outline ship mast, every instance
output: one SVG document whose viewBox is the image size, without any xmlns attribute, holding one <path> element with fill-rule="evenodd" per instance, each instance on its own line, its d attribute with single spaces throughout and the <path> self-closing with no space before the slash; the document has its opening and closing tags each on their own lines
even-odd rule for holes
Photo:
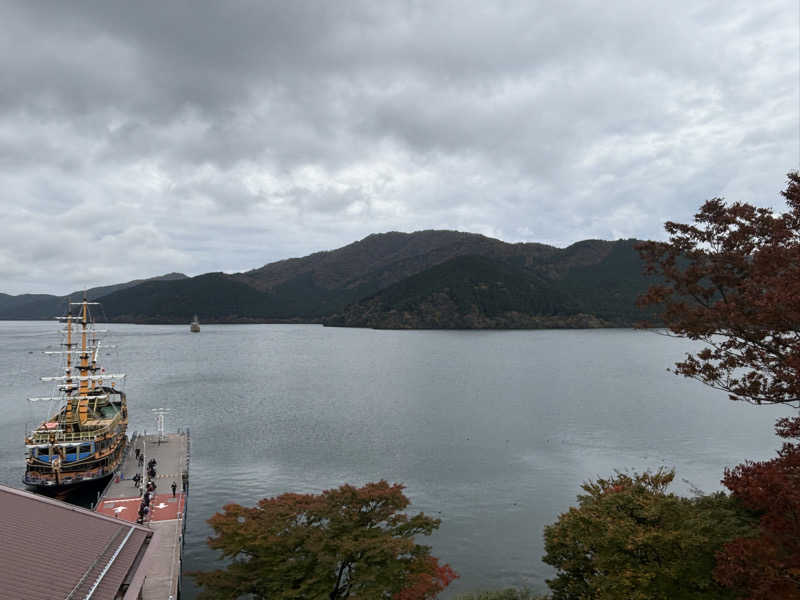
<svg viewBox="0 0 800 600">
<path fill-rule="evenodd" d="M 81 310 L 81 352 L 79 357 L 80 361 L 78 367 L 81 378 L 79 385 L 79 396 L 87 396 L 89 389 L 88 380 L 82 379 L 87 376 L 89 367 L 88 361 L 87 342 L 87 333 L 86 329 L 87 321 L 87 311 L 86 298 L 84 297 Z"/>
<path fill-rule="evenodd" d="M 75 344 L 72 341 L 72 324 L 71 303 L 68 303 L 68 307 L 66 319 L 66 328 L 67 342 L 62 344 L 66 347 L 66 366 L 65 370 L 66 379 L 62 389 L 66 394 L 68 399 L 66 411 L 64 416 L 71 415 L 73 410 L 73 400 L 71 396 L 74 388 L 71 376 L 72 360 L 72 349 Z"/>
<path fill-rule="evenodd" d="M 88 418 L 88 408 L 89 394 L 95 390 L 96 383 L 90 372 L 94 372 L 97 368 L 93 360 L 90 365 L 88 331 L 89 320 L 88 305 L 97 303 L 89 303 L 84 296 L 83 302 L 77 303 L 70 302 L 66 319 L 66 326 L 67 342 L 65 342 L 67 358 L 65 384 L 60 388 L 67 393 L 68 401 L 64 415 L 67 430 L 78 431 Z M 72 339 L 72 324 L 74 319 L 70 312 L 73 305 L 80 306 L 79 321 L 81 328 L 81 337 L 78 363 L 75 367 L 78 371 L 77 397 L 71 395 L 77 389 L 73 383 L 72 371 L 72 348 L 77 345 Z M 44 380 L 52 378 L 41 378 Z"/>
<path fill-rule="evenodd" d="M 77 367 L 79 374 L 78 402 L 73 408 L 73 413 L 70 420 L 72 421 L 74 430 L 79 429 L 82 424 L 88 419 L 88 409 L 89 395 L 90 391 L 94 391 L 96 383 L 90 376 L 90 371 L 95 371 L 97 367 L 93 364 L 90 364 L 88 342 L 88 333 L 89 318 L 88 307 L 89 303 L 84 295 L 83 301 L 80 303 L 81 309 L 80 315 L 81 335 L 81 348 L 79 356 L 79 363 Z"/>
</svg>

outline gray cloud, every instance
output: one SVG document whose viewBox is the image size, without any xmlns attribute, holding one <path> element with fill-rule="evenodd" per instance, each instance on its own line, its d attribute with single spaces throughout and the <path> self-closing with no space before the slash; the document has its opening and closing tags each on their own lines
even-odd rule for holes
<svg viewBox="0 0 800 600">
<path fill-rule="evenodd" d="M 782 208 L 777 196 L 786 172 L 800 163 L 797 4 L 792 2 L 555 3 L 547 2 L 169 2 L 4 2 L 0 6 L 0 199 L 6 216 L 0 248 L 0 292 L 58 292 L 173 271 L 246 270 L 274 260 L 340 246 L 376 231 L 445 228 L 476 231 L 511 241 L 539 241 L 563 246 L 584 238 L 661 237 L 663 220 L 688 220 L 702 201 L 716 195 Z"/>
</svg>

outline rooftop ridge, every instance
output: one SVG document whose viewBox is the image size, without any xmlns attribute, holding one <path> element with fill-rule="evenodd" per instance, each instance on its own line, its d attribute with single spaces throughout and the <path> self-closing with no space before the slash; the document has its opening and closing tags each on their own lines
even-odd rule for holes
<svg viewBox="0 0 800 600">
<path fill-rule="evenodd" d="M 151 533 L 150 529 L 137 524 L 124 521 L 104 515 L 98 512 L 70 504 L 66 502 L 24 490 L 0 484 L 0 493 L 4 493 L 21 497 L 47 504 L 66 510 L 86 515 L 125 526 L 132 525 L 138 530 L 149 533 Z"/>
</svg>

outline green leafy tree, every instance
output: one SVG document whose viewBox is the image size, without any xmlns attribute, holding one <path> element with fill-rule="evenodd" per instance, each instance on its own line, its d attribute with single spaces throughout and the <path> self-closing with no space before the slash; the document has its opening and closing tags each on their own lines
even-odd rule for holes
<svg viewBox="0 0 800 600">
<path fill-rule="evenodd" d="M 230 504 L 208 520 L 216 534 L 207 541 L 210 547 L 220 551 L 229 562 L 227 568 L 192 574 L 204 590 L 200 598 L 235 598 L 245 595 L 259 599 L 375 599 L 396 597 L 405 600 L 431 599 L 457 576 L 448 565 L 441 565 L 430 554 L 430 548 L 414 542 L 414 535 L 430 535 L 441 522 L 420 513 L 411 517 L 402 512 L 409 504 L 401 485 L 381 481 L 358 488 L 348 485 L 317 494 L 286 494 L 262 500 L 253 508 Z"/>
<path fill-rule="evenodd" d="M 612 478 L 585 483 L 582 487 L 586 493 L 578 496 L 578 506 L 561 515 L 556 523 L 545 528 L 545 562 L 557 568 L 557 576 L 548 582 L 554 600 L 625 600 L 723 599 L 737 597 L 713 581 L 714 555 L 726 541 L 751 533 L 755 519 L 738 506 L 734 500 L 722 494 L 685 498 L 666 492 L 674 477 L 674 471 L 661 469 L 656 472 L 630 475 L 618 473 Z"/>
</svg>

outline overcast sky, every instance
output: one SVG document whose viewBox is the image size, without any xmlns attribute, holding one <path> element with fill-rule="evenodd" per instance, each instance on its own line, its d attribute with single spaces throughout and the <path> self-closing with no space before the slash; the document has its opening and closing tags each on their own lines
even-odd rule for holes
<svg viewBox="0 0 800 600">
<path fill-rule="evenodd" d="M 562 247 L 586 238 L 662 238 L 664 220 L 688 221 L 705 199 L 717 196 L 783 209 L 779 195 L 787 171 L 800 167 L 800 18 L 797 0 L 618 2 L 497 1 L 344 2 L 56 1 L 0 1 L 0 196 L 1 200 L 0 293 L 58 293 L 170 272 L 243 271 L 277 260 L 341 246 L 375 232 L 451 229 L 481 233 L 508 241 L 538 241 Z"/>
</svg>

